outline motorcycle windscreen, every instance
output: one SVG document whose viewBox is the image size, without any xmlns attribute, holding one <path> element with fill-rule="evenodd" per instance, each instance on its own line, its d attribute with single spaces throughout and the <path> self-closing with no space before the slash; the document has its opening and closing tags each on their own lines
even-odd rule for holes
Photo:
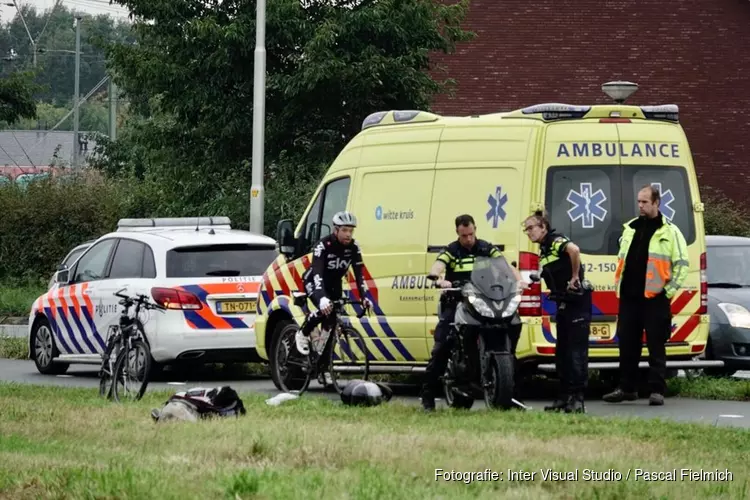
<svg viewBox="0 0 750 500">
<path fill-rule="evenodd" d="M 494 258 L 486 257 L 476 257 L 471 275 L 471 283 L 478 289 L 481 294 L 494 301 L 503 301 L 510 296 L 516 293 L 518 284 L 517 283 L 512 269 L 510 265 L 504 257 L 498 257 Z"/>
</svg>

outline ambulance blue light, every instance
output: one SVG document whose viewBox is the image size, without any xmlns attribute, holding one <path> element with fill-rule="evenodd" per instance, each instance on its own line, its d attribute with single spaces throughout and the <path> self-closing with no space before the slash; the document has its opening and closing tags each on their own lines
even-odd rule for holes
<svg viewBox="0 0 750 500">
<path fill-rule="evenodd" d="M 645 106 L 640 106 L 640 108 L 647 119 L 664 120 L 678 122 L 679 120 L 679 107 L 674 104 L 666 104 L 668 105 Z"/>
<path fill-rule="evenodd" d="M 388 112 L 389 111 L 378 111 L 380 112 L 375 112 L 367 116 L 363 122 L 361 129 L 363 130 L 366 128 L 376 125 L 381 122 Z"/>
<path fill-rule="evenodd" d="M 415 110 L 400 110 L 398 111 L 394 111 L 394 116 L 393 114 L 394 121 L 399 122 L 403 122 L 408 121 L 416 117 L 421 111 Z"/>
<path fill-rule="evenodd" d="M 522 114 L 542 114 L 543 119 L 547 120 L 568 119 L 582 118 L 590 111 L 591 107 L 589 106 L 580 106 L 557 103 L 547 103 L 530 106 L 522 109 Z"/>
</svg>

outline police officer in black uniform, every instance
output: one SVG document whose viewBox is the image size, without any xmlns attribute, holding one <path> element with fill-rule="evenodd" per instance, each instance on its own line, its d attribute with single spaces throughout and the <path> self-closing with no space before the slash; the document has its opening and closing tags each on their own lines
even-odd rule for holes
<svg viewBox="0 0 750 500">
<path fill-rule="evenodd" d="M 475 222 L 472 215 L 459 215 L 455 220 L 456 231 L 458 238 L 447 246 L 438 256 L 430 271 L 430 276 L 439 276 L 446 270 L 445 280 L 437 280 L 436 284 L 442 288 L 450 288 L 453 281 L 469 279 L 471 275 L 475 256 L 499 257 L 503 254 L 494 246 L 485 240 L 477 239 L 475 233 Z M 439 392 L 439 379 L 445 373 L 451 350 L 451 346 L 447 339 L 448 333 L 455 315 L 457 304 L 441 298 L 441 311 L 439 321 L 434 333 L 434 344 L 426 370 L 425 379 L 422 389 L 422 404 L 425 410 L 433 411 L 435 407 L 435 394 Z M 517 270 L 513 268 L 517 278 L 521 283 L 521 277 Z M 514 339 L 512 348 L 514 352 L 518 339 Z"/>
<path fill-rule="evenodd" d="M 556 301 L 557 311 L 555 317 L 557 336 L 555 356 L 557 373 L 560 380 L 560 394 L 551 406 L 545 407 L 545 411 L 585 412 L 584 395 L 588 379 L 588 344 L 591 315 L 591 288 L 584 279 L 584 269 L 581 263 L 579 248 L 565 236 L 550 228 L 549 220 L 542 211 L 538 211 L 524 220 L 524 230 L 531 241 L 540 244 L 540 264 L 542 268 L 542 275 L 548 288 L 558 296 Z"/>
</svg>

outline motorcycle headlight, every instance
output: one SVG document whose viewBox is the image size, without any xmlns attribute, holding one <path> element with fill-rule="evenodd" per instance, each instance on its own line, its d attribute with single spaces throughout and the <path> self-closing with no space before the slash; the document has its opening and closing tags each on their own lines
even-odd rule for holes
<svg viewBox="0 0 750 500">
<path fill-rule="evenodd" d="M 504 311 L 502 313 L 502 317 L 508 317 L 513 315 L 516 311 L 519 306 L 522 299 L 522 294 L 520 291 L 514 295 L 510 300 Z"/>
<path fill-rule="evenodd" d="M 468 294 L 468 301 L 476 311 L 483 316 L 491 318 L 495 316 L 495 314 L 489 305 L 482 299 L 473 294 Z"/>
</svg>

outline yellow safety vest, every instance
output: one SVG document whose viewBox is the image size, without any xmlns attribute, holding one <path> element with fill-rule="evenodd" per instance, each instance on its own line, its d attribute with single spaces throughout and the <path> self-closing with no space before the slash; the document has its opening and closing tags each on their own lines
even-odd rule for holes
<svg viewBox="0 0 750 500">
<path fill-rule="evenodd" d="M 689 268 L 688 253 L 685 239 L 678 227 L 670 222 L 662 215 L 662 226 L 656 230 L 649 243 L 645 288 L 644 294 L 646 298 L 654 298 L 664 290 L 667 298 L 671 299 L 682 285 L 687 276 Z M 617 297 L 620 298 L 620 289 L 621 279 L 625 266 L 625 261 L 636 230 L 631 225 L 638 218 L 633 218 L 624 225 L 624 231 L 621 238 L 615 277 L 615 282 Z"/>
</svg>

